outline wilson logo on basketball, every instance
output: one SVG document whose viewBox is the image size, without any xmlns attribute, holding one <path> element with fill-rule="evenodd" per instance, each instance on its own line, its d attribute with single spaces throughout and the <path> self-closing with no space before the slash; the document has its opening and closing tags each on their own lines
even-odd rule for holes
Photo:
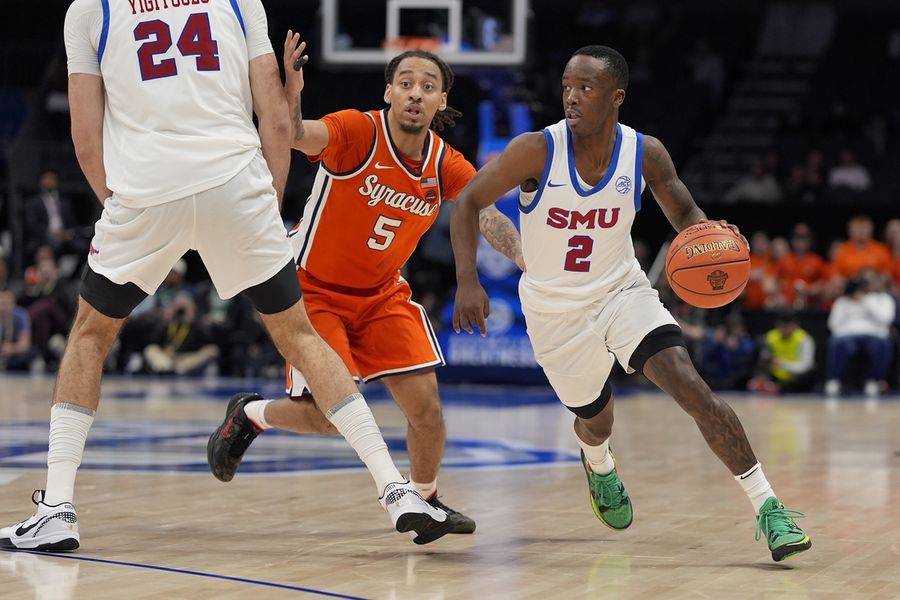
<svg viewBox="0 0 900 600">
<path fill-rule="evenodd" d="M 724 287 L 729 277 L 728 273 L 718 269 L 708 274 L 707 279 L 712 290 L 716 291 L 724 289 Z"/>
<path fill-rule="evenodd" d="M 713 253 L 718 252 L 719 256 L 711 256 L 714 260 L 718 259 L 722 251 L 730 251 L 739 252 L 738 246 L 735 240 L 718 240 L 717 241 L 688 245 L 683 248 L 687 259 L 707 253 Z"/>
</svg>

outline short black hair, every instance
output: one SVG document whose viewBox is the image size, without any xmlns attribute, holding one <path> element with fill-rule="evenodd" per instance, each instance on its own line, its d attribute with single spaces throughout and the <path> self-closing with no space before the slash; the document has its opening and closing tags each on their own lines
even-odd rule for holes
<svg viewBox="0 0 900 600">
<path fill-rule="evenodd" d="M 449 92 L 452 87 L 454 80 L 454 73 L 448 64 L 435 54 L 421 49 L 414 49 L 405 51 L 391 59 L 385 69 L 385 83 L 392 84 L 394 75 L 401 62 L 407 58 L 422 58 L 431 61 L 438 67 L 441 74 L 442 84 L 442 92 Z"/>
<path fill-rule="evenodd" d="M 617 51 L 609 47 L 600 45 L 590 45 L 581 48 L 574 52 L 572 57 L 581 55 L 588 56 L 602 60 L 606 62 L 607 68 L 612 75 L 617 85 L 623 90 L 627 89 L 629 81 L 629 71 L 626 59 Z"/>
<path fill-rule="evenodd" d="M 433 62 L 440 71 L 442 83 L 441 92 L 449 93 L 454 81 L 454 73 L 448 64 L 435 54 L 421 49 L 414 49 L 405 51 L 391 59 L 385 68 L 385 84 L 392 84 L 394 75 L 401 62 L 407 58 L 422 58 Z M 430 124 L 430 128 L 439 131 L 455 126 L 455 120 L 463 115 L 462 113 L 448 105 L 445 110 L 437 113 Z"/>
</svg>

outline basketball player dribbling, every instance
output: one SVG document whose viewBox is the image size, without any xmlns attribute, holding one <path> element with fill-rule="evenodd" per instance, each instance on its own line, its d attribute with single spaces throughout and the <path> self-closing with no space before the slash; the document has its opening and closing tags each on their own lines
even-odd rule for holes
<svg viewBox="0 0 900 600">
<path fill-rule="evenodd" d="M 294 70 L 306 59 L 299 35 L 288 32 L 283 52 L 287 94 L 294 117 L 294 147 L 320 166 L 300 224 L 291 232 L 307 311 L 315 329 L 343 360 L 354 376 L 365 382 L 381 379 L 407 418 L 410 479 L 425 500 L 446 512 L 455 533 L 472 533 L 476 526 L 474 520 L 440 502 L 436 481 L 446 439 L 435 368 L 445 363 L 424 307 L 411 301 L 411 288 L 399 273 L 421 238 L 436 220 L 443 200 L 452 200 L 476 173 L 473 165 L 434 132 L 454 123 L 459 114 L 446 104 L 454 73 L 442 59 L 426 51 L 407 51 L 393 58 L 385 68 L 384 109 L 368 111 L 343 110 L 316 120 L 302 119 L 300 96 L 303 85 L 302 69 Z M 272 427 L 303 433 L 335 433 L 314 403 L 302 370 L 288 365 L 287 398 L 268 401 L 253 393 L 235 399 L 228 407 L 223 425 L 210 437 L 208 459 L 213 475 L 226 482 L 232 479 L 247 448 L 259 432 Z M 493 205 L 480 213 L 480 230 L 493 247 L 521 265 L 521 242 L 514 224 Z"/>
<path fill-rule="evenodd" d="M 250 298 L 283 356 L 303 369 L 320 409 L 366 463 L 396 530 L 416 533 L 415 543 L 426 543 L 447 534 L 452 527 L 445 512 L 426 503 L 395 467 L 374 418 L 340 358 L 321 339 L 308 321 L 298 284 L 292 250 L 280 218 L 279 205 L 290 162 L 290 121 L 277 63 L 267 33 L 266 15 L 260 0 L 237 0 L 187 5 L 75 0 L 68 9 L 65 26 L 73 139 L 82 171 L 104 208 L 91 245 L 78 311 L 60 368 L 50 416 L 47 486 L 32 495 L 37 514 L 0 531 L 0 547 L 53 551 L 75 550 L 81 541 L 73 498 L 75 478 L 98 403 L 103 363 L 125 319 L 142 299 L 155 291 L 173 265 L 189 248 L 198 250 L 222 299 L 244 292 Z M 253 125 L 253 111 L 259 119 L 259 131 Z"/>
<path fill-rule="evenodd" d="M 497 159 L 483 167 L 458 197 L 450 225 L 456 259 L 458 287 L 453 327 L 471 332 L 474 325 L 484 334 L 489 301 L 478 281 L 475 264 L 478 212 L 514 187 L 519 187 L 523 252 L 527 269 L 520 280 L 520 295 L 535 356 L 562 402 L 575 414 L 575 431 L 590 489 L 591 504 L 598 519 L 613 529 L 626 529 L 633 520 L 632 506 L 609 448 L 614 406 L 608 377 L 615 360 L 628 372 L 638 371 L 671 396 L 692 417 L 712 450 L 734 475 L 750 499 L 757 516 L 757 537 L 765 535 L 773 560 L 779 561 L 810 548 L 810 539 L 793 521 L 803 514 L 786 509 L 776 497 L 733 410 L 710 390 L 693 367 L 675 320 L 664 307 L 635 258 L 630 232 L 645 181 L 673 227 L 678 231 L 707 219 L 679 178 L 662 142 L 618 123 L 618 111 L 625 97 L 629 73 L 624 57 L 605 46 L 589 46 L 576 51 L 566 66 L 562 78 L 565 119 L 538 132 L 526 133 L 514 139 Z"/>
</svg>

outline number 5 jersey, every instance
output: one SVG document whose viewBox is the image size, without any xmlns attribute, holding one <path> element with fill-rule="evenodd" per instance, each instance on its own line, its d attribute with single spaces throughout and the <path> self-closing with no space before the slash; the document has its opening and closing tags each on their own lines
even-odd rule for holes
<svg viewBox="0 0 900 600">
<path fill-rule="evenodd" d="M 387 122 L 389 109 L 365 112 L 346 110 L 327 115 L 322 120 L 329 129 L 329 141 L 323 153 L 308 158 L 319 163 L 319 169 L 301 221 L 291 233 L 299 266 L 319 281 L 357 289 L 375 288 L 398 277 L 400 269 L 413 252 L 419 240 L 435 221 L 443 199 L 455 197 L 475 174 L 474 167 L 459 153 L 432 131 L 428 131 L 421 161 L 404 156 L 393 143 Z"/>
</svg>

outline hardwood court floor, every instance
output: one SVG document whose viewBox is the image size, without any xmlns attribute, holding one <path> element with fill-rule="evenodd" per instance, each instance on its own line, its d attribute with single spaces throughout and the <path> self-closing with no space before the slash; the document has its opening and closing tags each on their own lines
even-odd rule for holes
<svg viewBox="0 0 900 600">
<path fill-rule="evenodd" d="M 607 529 L 593 517 L 571 430 L 571 416 L 544 391 L 444 389 L 450 443 L 439 487 L 446 503 L 475 517 L 479 530 L 472 536 L 449 536 L 423 548 L 413 545 L 407 536 L 392 532 L 369 478 L 342 439 L 267 433 L 254 443 L 241 473 L 229 484 L 218 483 L 205 469 L 205 439 L 221 418 L 226 398 L 240 386 L 224 380 L 109 379 L 75 493 L 82 534 L 82 549 L 61 557 L 0 551 L 0 597 L 5 599 L 362 598 L 434 600 L 588 598 L 633 599 L 900 599 L 900 404 L 894 399 L 872 406 L 851 398 L 829 408 L 820 397 L 776 401 L 745 396 L 730 397 L 777 492 L 789 506 L 809 514 L 801 523 L 813 539 L 813 550 L 780 564 L 772 563 L 763 541 L 755 542 L 753 511 L 738 485 L 708 450 L 692 422 L 666 396 L 650 394 L 619 396 L 614 444 L 621 473 L 635 504 L 635 524 L 623 533 Z M 50 379 L 0 378 L 0 523 L 7 525 L 29 514 L 31 489 L 43 487 Z M 379 388 L 366 390 L 397 459 L 403 459 L 403 418 Z"/>
</svg>

